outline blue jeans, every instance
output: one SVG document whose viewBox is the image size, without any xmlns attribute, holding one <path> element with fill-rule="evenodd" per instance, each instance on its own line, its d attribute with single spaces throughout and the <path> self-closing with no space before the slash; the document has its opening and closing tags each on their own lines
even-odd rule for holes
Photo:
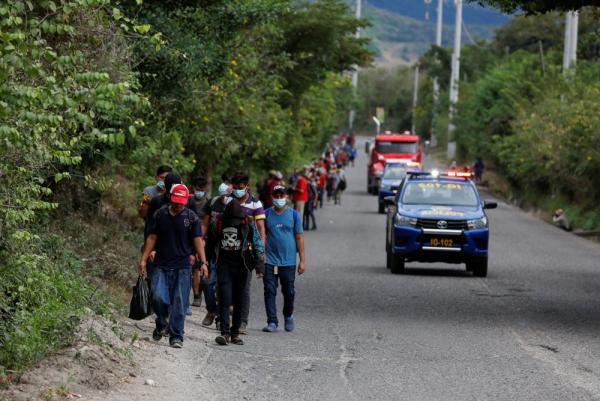
<svg viewBox="0 0 600 401">
<path fill-rule="evenodd" d="M 217 307 L 216 296 L 217 274 L 217 269 L 215 263 L 210 263 L 209 272 L 209 276 L 207 279 L 202 277 L 201 282 L 202 291 L 204 294 L 205 302 L 208 313 L 218 313 Z"/>
<path fill-rule="evenodd" d="M 279 266 L 277 275 L 274 274 L 274 265 L 267 264 L 263 280 L 264 288 L 265 307 L 267 315 L 267 323 L 273 323 L 278 324 L 276 304 L 276 300 L 278 284 L 278 279 L 281 284 L 284 301 L 283 314 L 285 318 L 291 317 L 293 314 L 294 306 L 295 290 L 294 286 L 296 270 L 296 266 Z"/>
<path fill-rule="evenodd" d="M 152 295 L 153 307 L 156 314 L 156 328 L 159 332 L 169 327 L 170 340 L 174 339 L 183 340 L 184 326 L 186 314 L 189 302 L 189 296 L 191 288 L 191 270 L 189 266 L 175 269 L 164 268 L 157 266 L 152 277 Z"/>
</svg>

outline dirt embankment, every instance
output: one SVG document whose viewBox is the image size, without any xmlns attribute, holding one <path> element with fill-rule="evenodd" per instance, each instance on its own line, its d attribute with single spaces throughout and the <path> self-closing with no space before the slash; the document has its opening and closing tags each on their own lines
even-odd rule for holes
<svg viewBox="0 0 600 401">
<path fill-rule="evenodd" d="M 74 345 L 44 359 L 36 366 L 17 379 L 15 383 L 0 391 L 0 400 L 12 400 L 16 401 L 35 400 L 42 400 L 47 401 L 74 398 L 81 398 L 92 391 L 107 390 L 120 383 L 126 382 L 137 376 L 139 369 L 134 357 L 134 351 L 142 346 L 129 322 L 116 323 L 102 317 L 94 316 L 86 318 L 81 326 Z"/>
<path fill-rule="evenodd" d="M 201 323 L 205 308 L 193 308 L 193 316 L 186 318 L 184 349 L 172 349 L 165 338 L 159 342 L 152 341 L 151 335 L 154 325 L 153 316 L 138 322 L 123 318 L 117 323 L 99 317 L 87 318 L 81 326 L 76 343 L 72 346 L 46 358 L 35 367 L 22 376 L 18 382 L 0 391 L 0 401 L 27 401 L 31 400 L 56 401 L 75 399 L 94 401 L 123 401 L 157 399 L 189 401 L 197 399 L 197 394 L 207 389 L 208 383 L 201 372 L 211 353 L 215 335 L 214 325 L 210 328 L 203 327 Z M 193 382 L 195 392 L 180 391 Z"/>
</svg>

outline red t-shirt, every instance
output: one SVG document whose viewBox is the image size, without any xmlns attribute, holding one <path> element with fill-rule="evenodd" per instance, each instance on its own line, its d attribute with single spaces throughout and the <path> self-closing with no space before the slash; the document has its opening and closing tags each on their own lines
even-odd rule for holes
<svg viewBox="0 0 600 401">
<path fill-rule="evenodd" d="M 318 186 L 318 188 L 325 188 L 326 186 L 326 176 L 323 174 L 322 173 L 319 177 Z"/>
<path fill-rule="evenodd" d="M 266 185 L 266 190 L 265 207 L 269 207 L 272 206 L 272 193 L 275 186 L 280 185 L 280 181 L 275 179 L 268 179 Z"/>
<path fill-rule="evenodd" d="M 308 187 L 306 179 L 304 177 L 300 176 L 297 180 L 296 187 L 294 194 L 294 200 L 297 201 L 308 201 Z"/>
</svg>

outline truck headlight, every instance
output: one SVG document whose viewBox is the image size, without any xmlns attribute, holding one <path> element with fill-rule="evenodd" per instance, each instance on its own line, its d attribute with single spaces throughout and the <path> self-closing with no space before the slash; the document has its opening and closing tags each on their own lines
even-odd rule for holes
<svg viewBox="0 0 600 401">
<path fill-rule="evenodd" d="M 485 217 L 483 217 L 479 219 L 469 220 L 467 221 L 467 225 L 468 229 L 480 229 L 487 228 L 488 224 L 487 217 L 483 216 Z"/>
<path fill-rule="evenodd" d="M 396 213 L 394 220 L 394 224 L 397 225 L 402 226 L 406 226 L 415 227 L 417 222 L 417 218 L 409 217 L 410 216 L 405 216 L 399 213 Z"/>
</svg>

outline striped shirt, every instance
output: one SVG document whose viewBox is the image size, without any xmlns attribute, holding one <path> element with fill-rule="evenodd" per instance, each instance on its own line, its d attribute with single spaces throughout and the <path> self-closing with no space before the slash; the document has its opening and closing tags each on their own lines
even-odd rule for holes
<svg viewBox="0 0 600 401">
<path fill-rule="evenodd" d="M 258 199 L 254 197 L 250 192 L 247 200 L 241 205 L 245 215 L 249 218 L 254 221 L 259 220 L 265 220 L 265 211 L 262 202 Z M 232 195 L 229 195 L 224 198 L 224 203 L 227 204 L 234 199 Z"/>
</svg>

